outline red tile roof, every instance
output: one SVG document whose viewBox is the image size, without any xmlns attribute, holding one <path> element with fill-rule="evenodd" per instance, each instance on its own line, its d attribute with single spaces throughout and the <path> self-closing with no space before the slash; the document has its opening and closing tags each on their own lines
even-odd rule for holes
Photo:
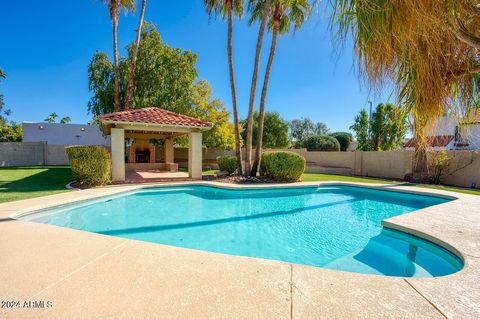
<svg viewBox="0 0 480 319">
<path fill-rule="evenodd" d="M 148 107 L 146 108 L 136 109 L 125 111 L 117 112 L 101 115 L 99 117 L 100 121 L 128 122 L 129 123 L 143 123 L 167 125 L 177 126 L 200 127 L 208 128 L 213 127 L 213 124 L 202 120 L 184 115 L 155 107 Z"/>
<path fill-rule="evenodd" d="M 447 146 L 454 137 L 453 135 L 442 135 L 440 136 L 427 136 L 426 139 L 426 146 L 429 147 L 443 147 Z M 415 147 L 415 142 L 414 138 L 410 138 L 405 142 L 404 147 L 407 148 Z"/>
</svg>

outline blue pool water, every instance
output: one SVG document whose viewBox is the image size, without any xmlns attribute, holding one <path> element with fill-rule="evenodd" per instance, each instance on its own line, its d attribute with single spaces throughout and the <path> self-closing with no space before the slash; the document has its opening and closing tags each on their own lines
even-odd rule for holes
<svg viewBox="0 0 480 319">
<path fill-rule="evenodd" d="M 201 186 L 152 188 L 43 211 L 22 217 L 23 219 L 97 233 L 163 244 L 235 255 L 263 258 L 353 272 L 394 276 L 419 277 L 443 276 L 458 271 L 463 265 L 460 259 L 439 246 L 416 237 L 381 227 L 381 220 L 448 201 L 448 199 L 355 187 L 331 186 L 280 189 L 232 190 Z"/>
</svg>

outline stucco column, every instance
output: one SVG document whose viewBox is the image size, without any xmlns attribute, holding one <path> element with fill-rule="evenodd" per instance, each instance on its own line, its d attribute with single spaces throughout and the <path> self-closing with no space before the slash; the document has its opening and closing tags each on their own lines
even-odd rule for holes
<svg viewBox="0 0 480 319">
<path fill-rule="evenodd" d="M 202 133 L 193 132 L 189 134 L 189 144 L 188 165 L 189 177 L 196 179 L 202 179 Z"/>
<path fill-rule="evenodd" d="M 155 146 L 154 144 L 150 144 L 149 147 L 149 157 L 150 163 L 154 163 L 156 162 L 155 153 Z"/>
<path fill-rule="evenodd" d="M 129 159 L 129 163 L 135 163 L 136 161 L 136 148 L 135 143 L 133 140 L 130 146 Z"/>
<path fill-rule="evenodd" d="M 115 182 L 121 181 L 125 181 L 125 159 L 124 136 L 124 129 L 112 128 L 111 131 L 111 144 L 112 166 L 112 181 Z"/>
<path fill-rule="evenodd" d="M 173 139 L 169 138 L 166 138 L 164 142 L 165 160 L 166 163 L 174 163 L 174 148 Z"/>
</svg>

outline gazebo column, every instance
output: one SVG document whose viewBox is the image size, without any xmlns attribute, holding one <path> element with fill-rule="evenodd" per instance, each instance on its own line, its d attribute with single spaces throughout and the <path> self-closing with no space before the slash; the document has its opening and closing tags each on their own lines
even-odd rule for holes
<svg viewBox="0 0 480 319">
<path fill-rule="evenodd" d="M 112 166 L 112 181 L 114 182 L 125 181 L 125 153 L 124 138 L 125 134 L 124 133 L 124 129 L 116 128 L 111 128 L 111 144 Z"/>
<path fill-rule="evenodd" d="M 166 163 L 174 163 L 174 148 L 173 139 L 171 138 L 166 138 L 164 142 L 165 160 Z"/>
<path fill-rule="evenodd" d="M 191 132 L 189 135 L 189 144 L 188 165 L 189 177 L 196 179 L 202 179 L 202 133 L 195 132 Z"/>
</svg>

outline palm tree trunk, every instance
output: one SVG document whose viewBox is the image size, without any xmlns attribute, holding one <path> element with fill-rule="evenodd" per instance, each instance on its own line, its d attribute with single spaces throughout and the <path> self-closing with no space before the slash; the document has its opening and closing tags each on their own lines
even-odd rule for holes
<svg viewBox="0 0 480 319">
<path fill-rule="evenodd" d="M 146 4 L 146 0 L 143 0 L 140 15 L 137 31 L 136 38 L 135 46 L 133 47 L 133 51 L 129 77 L 128 81 L 126 97 L 125 104 L 125 111 L 131 108 L 133 89 L 135 73 L 136 63 L 138 51 L 141 39 L 141 32 L 143 24 Z"/>
<path fill-rule="evenodd" d="M 260 109 L 259 108 L 258 126 L 256 148 L 254 160 L 251 172 L 251 176 L 256 176 L 261 156 L 262 149 L 263 129 L 264 125 L 265 107 L 265 103 L 270 73 L 275 53 L 278 33 L 278 23 L 274 27 L 272 37 L 272 41 L 268 60 L 265 75 L 261 96 Z"/>
<path fill-rule="evenodd" d="M 117 112 L 121 110 L 120 107 L 119 87 L 119 83 L 118 58 L 117 32 L 118 22 L 118 14 L 112 17 L 113 33 L 113 38 L 114 60 L 114 111 Z"/>
<path fill-rule="evenodd" d="M 229 69 L 230 83 L 231 92 L 232 96 L 232 103 L 234 122 L 235 145 L 235 149 L 237 160 L 237 171 L 239 175 L 243 175 L 242 160 L 241 139 L 240 135 L 238 114 L 235 83 L 232 48 L 233 16 L 232 18 L 232 1 L 229 1 L 228 8 L 228 40 L 227 49 Z"/>
<path fill-rule="evenodd" d="M 252 144 L 253 122 L 254 105 L 256 88 L 258 73 L 258 69 L 263 38 L 266 25 L 267 18 L 270 7 L 270 0 L 266 0 L 265 5 L 263 9 L 261 22 L 256 46 L 256 52 L 255 56 L 254 69 L 252 79 L 250 95 L 249 106 L 247 121 L 247 129 L 245 151 L 245 176 L 250 176 L 251 170 L 251 154 Z"/>
</svg>

